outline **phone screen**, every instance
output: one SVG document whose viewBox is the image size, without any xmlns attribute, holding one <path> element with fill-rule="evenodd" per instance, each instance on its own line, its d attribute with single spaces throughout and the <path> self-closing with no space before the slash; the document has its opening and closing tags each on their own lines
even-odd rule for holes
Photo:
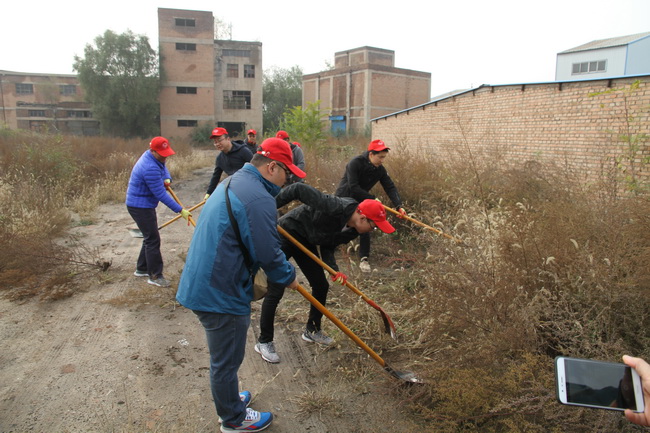
<svg viewBox="0 0 650 433">
<path fill-rule="evenodd" d="M 564 360 L 567 403 L 592 406 L 597 406 L 619 410 L 628 409 L 636 410 L 637 404 L 635 397 L 631 368 L 623 364 L 610 363 L 576 359 L 566 358 Z"/>
</svg>

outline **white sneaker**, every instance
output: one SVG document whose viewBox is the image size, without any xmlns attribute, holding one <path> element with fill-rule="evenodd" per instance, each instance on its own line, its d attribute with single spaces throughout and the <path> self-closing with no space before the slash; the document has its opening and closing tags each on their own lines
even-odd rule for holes
<svg viewBox="0 0 650 433">
<path fill-rule="evenodd" d="M 275 352 L 274 344 L 272 341 L 268 343 L 256 343 L 254 347 L 255 351 L 260 354 L 262 358 L 266 361 L 270 363 L 280 363 L 280 358 L 276 351 Z"/>
<path fill-rule="evenodd" d="M 311 331 L 305 330 L 302 334 L 302 339 L 309 342 L 317 343 L 323 345 L 328 346 L 332 344 L 334 340 L 328 336 L 323 333 L 322 330 L 316 331 Z"/>
<path fill-rule="evenodd" d="M 372 270 L 369 264 L 368 259 L 367 257 L 362 257 L 360 261 L 359 267 L 362 272 L 367 273 L 371 272 Z"/>
<path fill-rule="evenodd" d="M 168 280 L 167 281 L 164 277 L 160 276 L 160 277 L 154 279 L 150 277 L 147 281 L 147 283 L 155 286 L 162 287 L 168 287 L 171 285 Z"/>
</svg>

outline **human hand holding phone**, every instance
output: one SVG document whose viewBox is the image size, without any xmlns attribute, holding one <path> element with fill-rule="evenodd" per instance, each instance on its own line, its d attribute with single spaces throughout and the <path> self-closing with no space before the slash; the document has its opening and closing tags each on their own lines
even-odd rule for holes
<svg viewBox="0 0 650 433">
<path fill-rule="evenodd" d="M 623 362 L 628 366 L 634 369 L 639 375 L 641 379 L 641 384 L 643 391 L 643 395 L 645 403 L 644 411 L 641 413 L 635 413 L 627 408 L 625 411 L 625 415 L 628 420 L 633 423 L 644 426 L 650 426 L 650 365 L 642 359 L 625 355 L 623 357 Z"/>
<path fill-rule="evenodd" d="M 640 377 L 635 369 L 624 364 L 565 357 L 559 357 L 555 358 L 555 365 L 557 388 L 557 398 L 561 404 L 623 411 L 627 409 L 636 412 L 645 412 L 644 395 Z M 650 397 L 646 397 L 647 402 Z"/>
</svg>

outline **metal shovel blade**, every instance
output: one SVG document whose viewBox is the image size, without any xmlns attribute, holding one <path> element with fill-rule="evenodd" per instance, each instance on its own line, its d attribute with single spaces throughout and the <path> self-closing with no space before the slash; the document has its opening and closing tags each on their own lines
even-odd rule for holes
<svg viewBox="0 0 650 433">
<path fill-rule="evenodd" d="M 388 373 L 397 378 L 408 383 L 420 384 L 424 383 L 424 381 L 416 377 L 415 373 L 408 371 L 400 371 L 394 370 L 386 364 L 384 368 Z"/>
<path fill-rule="evenodd" d="M 399 379 L 408 383 L 424 383 L 416 377 L 414 373 L 405 371 L 397 371 L 393 369 L 373 350 L 346 326 L 331 312 L 322 304 L 309 293 L 298 283 L 296 290 L 321 312 L 362 349 L 384 368 L 384 370 L 394 377 Z"/>
</svg>

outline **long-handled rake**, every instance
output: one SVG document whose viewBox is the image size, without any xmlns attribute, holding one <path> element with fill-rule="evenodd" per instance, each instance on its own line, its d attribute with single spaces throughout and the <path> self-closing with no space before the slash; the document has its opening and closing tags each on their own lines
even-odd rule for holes
<svg viewBox="0 0 650 433">
<path fill-rule="evenodd" d="M 381 314 L 386 332 L 391 335 L 392 338 L 397 339 L 395 327 L 392 321 L 386 312 L 362 292 L 349 282 L 346 281 L 346 286 L 359 296 L 367 303 L 374 308 Z M 277 227 L 278 231 L 282 235 L 295 245 L 303 252 L 316 262 L 332 275 L 336 275 L 336 271 L 329 266 L 285 230 L 278 225 Z"/>
</svg>

